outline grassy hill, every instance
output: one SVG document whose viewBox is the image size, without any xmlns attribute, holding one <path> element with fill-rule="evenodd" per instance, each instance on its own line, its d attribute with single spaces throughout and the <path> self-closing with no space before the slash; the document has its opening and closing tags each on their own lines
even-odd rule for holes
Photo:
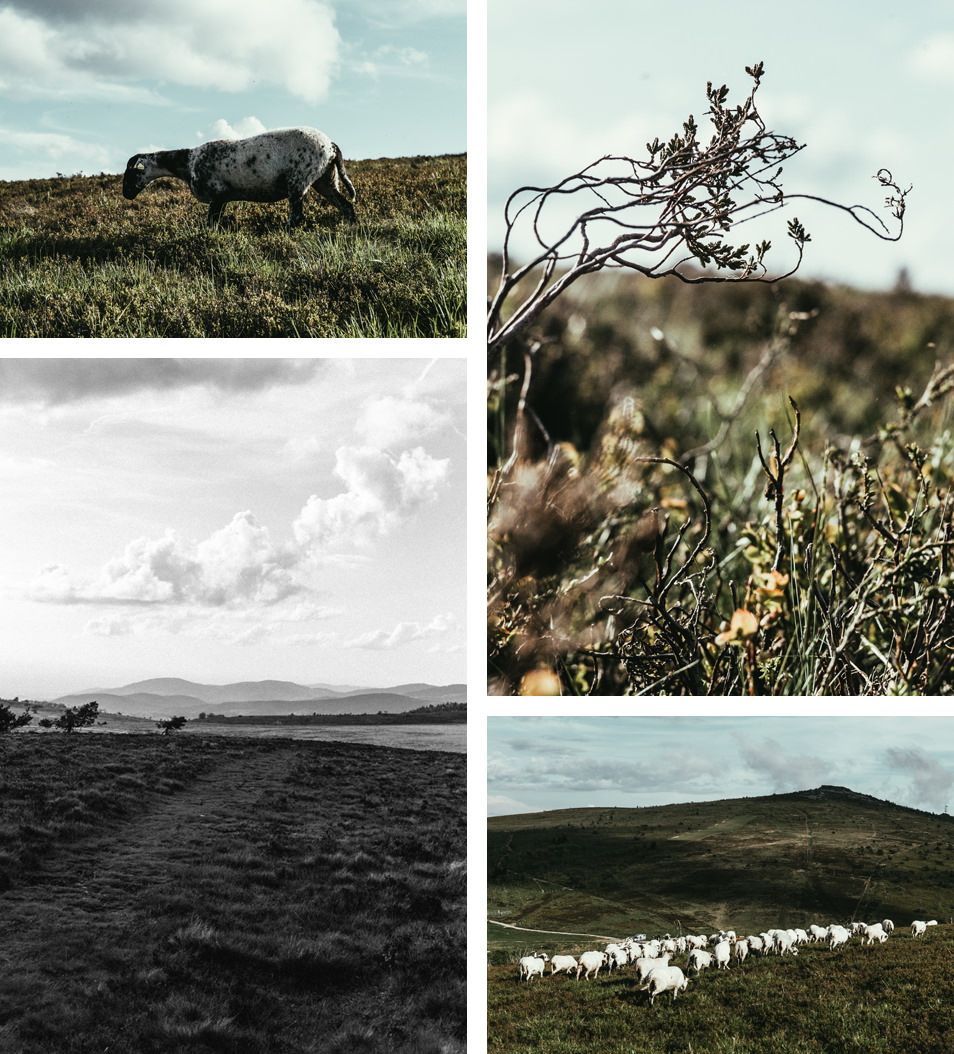
<svg viewBox="0 0 954 1054">
<path fill-rule="evenodd" d="M 52 179 L 0 182 L 0 337 L 85 337 L 460 337 L 466 334 L 466 155 L 347 161 L 357 195 L 358 227 L 344 228 L 336 211 L 314 193 L 306 199 L 304 226 L 286 234 L 287 204 L 232 203 L 217 231 L 205 227 L 206 207 L 195 200 L 181 180 L 158 180 L 131 204 L 121 197 L 121 175 L 67 176 Z"/>
<path fill-rule="evenodd" d="M 954 818 L 922 812 L 835 787 L 763 797 L 634 809 L 583 809 L 491 818 L 488 822 L 488 911 L 493 918 L 526 927 L 624 936 L 639 932 L 710 932 L 723 926 L 754 933 L 768 927 L 890 917 L 905 923 L 916 917 L 947 919 L 954 917 Z M 491 945 L 512 943 L 490 925 L 488 935 Z"/>
<path fill-rule="evenodd" d="M 836 786 L 765 797 L 639 809 L 583 809 L 491 818 L 488 822 L 488 917 L 526 930 L 488 924 L 488 1051 L 510 1054 L 671 1053 L 757 1054 L 946 1054 L 954 1049 L 954 873 L 954 824 L 949 817 L 910 810 Z M 797 957 L 753 956 L 726 972 L 693 974 L 686 993 L 658 998 L 653 1009 L 637 986 L 632 966 L 589 982 L 560 976 L 527 983 L 518 981 L 516 959 L 530 950 L 575 953 L 605 946 L 602 938 L 646 934 L 710 932 L 724 925 L 745 934 L 770 928 L 893 917 L 899 928 L 885 945 L 805 946 Z M 941 922 L 918 941 L 905 928 L 914 917 Z M 686 970 L 684 955 L 672 961 Z"/>
<path fill-rule="evenodd" d="M 101 734 L 0 736 L 0 1051 L 22 1054 L 81 1054 L 106 1050 L 128 1054 L 367 1052 L 453 1054 L 464 1049 L 466 983 L 459 961 L 465 933 L 465 756 L 340 743 L 193 736 L 117 735 Z"/>
</svg>

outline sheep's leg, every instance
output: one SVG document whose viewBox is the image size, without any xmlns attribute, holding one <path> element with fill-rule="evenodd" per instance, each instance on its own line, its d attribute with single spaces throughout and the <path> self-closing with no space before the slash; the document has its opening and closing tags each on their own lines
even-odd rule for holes
<svg viewBox="0 0 954 1054">
<path fill-rule="evenodd" d="M 285 228 L 289 230 L 302 223 L 304 219 L 303 204 L 303 194 L 289 194 L 289 218 Z"/>
<path fill-rule="evenodd" d="M 312 185 L 325 199 L 339 210 L 346 222 L 353 225 L 357 222 L 355 210 L 352 202 L 339 191 L 331 176 L 326 175 L 315 181 Z"/>
</svg>

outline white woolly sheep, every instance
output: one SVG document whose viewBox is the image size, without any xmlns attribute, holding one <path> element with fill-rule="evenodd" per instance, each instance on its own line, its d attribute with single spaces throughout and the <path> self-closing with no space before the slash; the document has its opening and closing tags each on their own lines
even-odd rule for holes
<svg viewBox="0 0 954 1054">
<path fill-rule="evenodd" d="M 525 956 L 521 958 L 519 962 L 520 972 L 520 979 L 524 979 L 529 982 L 533 976 L 543 977 L 545 967 L 548 957 L 545 953 L 540 956 Z"/>
<path fill-rule="evenodd" d="M 687 970 L 695 970 L 698 974 L 703 969 L 709 968 L 712 963 L 712 953 L 702 949 L 694 948 L 689 952 Z"/>
<path fill-rule="evenodd" d="M 888 934 L 885 932 L 881 923 L 866 925 L 863 932 L 864 942 L 867 946 L 871 944 L 876 940 L 883 944 L 888 938 Z"/>
<path fill-rule="evenodd" d="M 747 938 L 742 939 L 737 941 L 735 945 L 735 955 L 740 964 L 745 961 L 749 950 L 749 942 Z"/>
<path fill-rule="evenodd" d="M 575 971 L 577 968 L 577 962 L 574 957 L 567 955 L 554 955 L 550 961 L 551 969 L 551 976 L 565 970 L 568 975 L 571 970 Z"/>
<path fill-rule="evenodd" d="M 715 944 L 713 951 L 713 958 L 717 969 L 728 970 L 731 957 L 732 945 L 728 939 L 724 939 Z"/>
<path fill-rule="evenodd" d="M 123 180 L 123 196 L 131 201 L 153 180 L 165 175 L 184 180 L 197 200 L 209 204 L 207 221 L 210 226 L 217 224 L 227 203 L 233 201 L 274 202 L 289 199 L 288 230 L 303 221 L 303 198 L 311 186 L 337 208 L 348 223 L 356 223 L 354 206 L 355 190 L 346 172 L 340 148 L 325 134 L 313 128 L 296 127 L 270 131 L 239 140 L 216 140 L 194 147 L 134 154 L 128 161 Z M 350 195 L 350 200 L 341 191 L 342 183 Z"/>
<path fill-rule="evenodd" d="M 814 942 L 822 940 L 826 938 L 828 934 L 827 929 L 817 925 L 813 924 L 807 929 L 810 936 L 810 940 Z"/>
<path fill-rule="evenodd" d="M 833 923 L 828 930 L 828 941 L 830 950 L 842 944 L 846 944 L 849 940 L 851 935 L 847 928 Z"/>
<path fill-rule="evenodd" d="M 628 964 L 628 957 L 626 951 L 621 948 L 617 947 L 613 952 L 607 953 L 608 957 L 608 967 L 611 972 L 614 967 L 620 969 Z"/>
<path fill-rule="evenodd" d="M 889 934 L 894 931 L 895 925 L 891 919 L 884 919 L 881 924 L 885 932 Z"/>
<path fill-rule="evenodd" d="M 912 937 L 920 937 L 925 933 L 927 924 L 926 921 L 916 920 L 911 923 L 911 931 Z"/>
<path fill-rule="evenodd" d="M 635 963 L 639 983 L 641 984 L 645 982 L 652 971 L 657 968 L 668 966 L 670 957 L 669 953 L 666 953 L 658 957 L 643 957 L 636 960 Z"/>
<path fill-rule="evenodd" d="M 584 971 L 584 979 L 587 980 L 592 976 L 596 977 L 600 968 L 606 964 L 608 958 L 605 952 L 588 951 L 582 954 L 578 960 L 576 976 L 579 980 L 580 971 Z"/>
<path fill-rule="evenodd" d="M 685 991 L 688 981 L 680 968 L 664 966 L 655 968 L 649 975 L 645 983 L 638 990 L 643 991 L 649 991 L 649 1001 L 652 1006 L 655 996 L 669 990 L 673 991 L 673 1002 L 679 990 Z"/>
</svg>

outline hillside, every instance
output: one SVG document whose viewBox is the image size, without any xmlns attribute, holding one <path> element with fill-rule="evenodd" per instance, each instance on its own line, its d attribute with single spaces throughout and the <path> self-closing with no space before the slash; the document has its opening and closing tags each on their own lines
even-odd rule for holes
<svg viewBox="0 0 954 1054">
<path fill-rule="evenodd" d="M 953 818 L 911 809 L 837 787 L 825 786 L 812 790 L 760 797 L 635 809 L 582 809 L 489 818 L 488 823 L 488 911 L 490 918 L 530 929 L 622 936 L 636 932 L 708 932 L 722 926 L 757 932 L 768 925 L 795 926 L 820 921 L 893 917 L 904 923 L 918 916 L 946 921 L 954 915 L 954 873 L 949 865 L 954 848 Z M 490 925 L 487 931 L 491 949 L 533 938 Z"/>
<path fill-rule="evenodd" d="M 356 190 L 357 227 L 347 228 L 317 193 L 306 198 L 304 226 L 286 233 L 287 204 L 234 203 L 217 230 L 205 224 L 206 207 L 193 198 L 183 181 L 159 179 L 131 203 L 122 199 L 120 174 L 78 175 L 24 181 L 0 181 L 0 337 L 464 337 L 466 329 L 466 155 L 348 160 L 348 170 Z"/>
</svg>

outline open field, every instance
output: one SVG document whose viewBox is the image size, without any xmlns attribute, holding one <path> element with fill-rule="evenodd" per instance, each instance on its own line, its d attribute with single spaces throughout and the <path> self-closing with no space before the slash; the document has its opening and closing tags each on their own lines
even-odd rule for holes
<svg viewBox="0 0 954 1054">
<path fill-rule="evenodd" d="M 954 1048 L 954 895 L 950 867 L 954 829 L 951 817 L 905 809 L 834 786 L 765 797 L 636 809 L 583 809 L 491 818 L 488 823 L 489 1050 L 559 1054 L 590 1052 L 762 1052 L 768 1043 L 781 1054 L 890 1054 L 899 1050 L 937 1054 Z M 753 956 L 726 972 L 703 971 L 674 1002 L 668 993 L 649 1008 L 647 993 L 638 992 L 632 966 L 590 982 L 560 976 L 519 982 L 516 961 L 531 951 L 575 955 L 633 934 L 709 934 L 728 927 L 742 936 L 770 929 L 892 917 L 899 928 L 884 945 L 804 946 L 797 957 Z M 940 922 L 915 940 L 907 928 L 914 918 Z M 685 971 L 686 956 L 672 959 Z"/>
<path fill-rule="evenodd" d="M 8 734 L 0 743 L 0 1049 L 17 1054 L 73 1054 L 107 1050 L 132 1054 L 172 1052 L 445 1051 L 465 1049 L 465 759 L 459 754 L 277 739 L 79 733 L 72 735 Z"/>
<path fill-rule="evenodd" d="M 206 210 L 180 180 L 162 179 L 151 185 L 132 203 L 121 197 L 122 175 L 66 176 L 54 179 L 0 182 L 0 337 L 460 337 L 466 334 L 466 155 L 347 161 L 357 195 L 358 226 L 349 229 L 317 193 L 306 196 L 304 225 L 286 234 L 287 204 L 231 203 L 218 230 L 205 227 Z"/>
</svg>

